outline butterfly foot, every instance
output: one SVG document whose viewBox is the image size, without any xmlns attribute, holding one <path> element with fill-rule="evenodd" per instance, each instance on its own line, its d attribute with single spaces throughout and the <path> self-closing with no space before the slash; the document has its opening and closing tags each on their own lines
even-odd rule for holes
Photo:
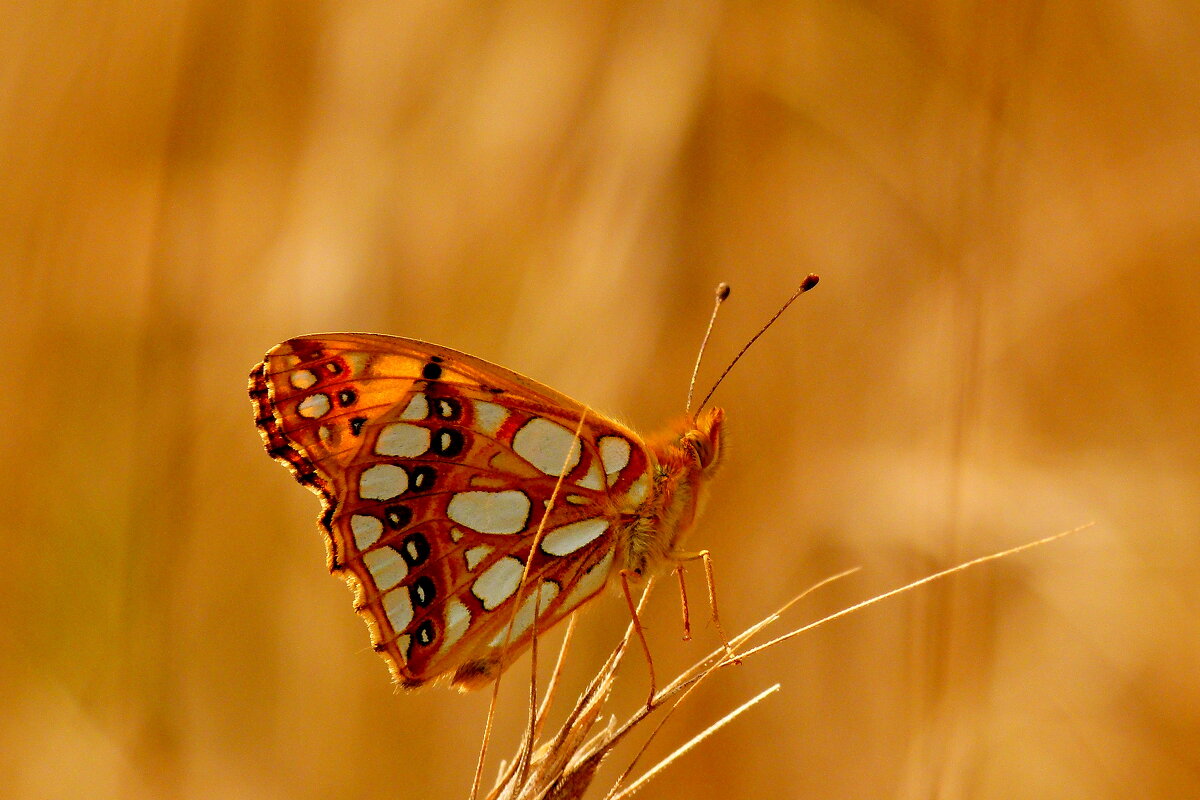
<svg viewBox="0 0 1200 800">
<path fill-rule="evenodd" d="M 725 651 L 724 657 L 722 663 L 732 665 L 742 665 L 742 660 L 733 649 L 729 643 L 725 643 L 724 647 Z"/>
</svg>

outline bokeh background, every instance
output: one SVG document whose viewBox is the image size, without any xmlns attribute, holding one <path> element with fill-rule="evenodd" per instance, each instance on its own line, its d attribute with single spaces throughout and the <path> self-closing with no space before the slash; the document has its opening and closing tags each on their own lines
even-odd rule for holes
<svg viewBox="0 0 1200 800">
<path fill-rule="evenodd" d="M 519 370 L 648 431 L 679 413 L 716 282 L 734 286 L 700 377 L 703 388 L 808 271 L 823 280 L 759 342 L 716 395 L 729 414 L 729 460 L 693 544 L 713 550 L 724 621 L 741 629 L 816 580 L 855 565 L 863 569 L 788 612 L 794 626 L 957 562 L 1093 521 L 1088 531 L 867 609 L 718 675 L 669 723 L 649 755 L 660 755 L 762 688 L 779 681 L 783 690 L 680 761 L 646 792 L 651 797 L 1103 798 L 1200 797 L 1200 9 L 1189 0 L 959 2 L 236 3 L 7 3 L 0 33 L 0 246 L 2 318 L 6 577 L 0 584 L 0 793 L 13 798 L 449 798 L 466 796 L 486 708 L 486 694 L 395 693 L 341 582 L 326 575 L 315 500 L 262 452 L 245 392 L 246 372 L 271 344 L 302 332 L 366 329 L 434 340 Z M 580 688 L 627 621 L 621 600 L 607 596 L 586 608 L 564 680 L 569 693 Z M 646 616 L 657 667 L 664 677 L 716 643 L 711 627 L 680 643 L 676 595 L 666 583 Z M 520 679 L 506 683 L 493 754 L 512 752 L 524 705 Z M 633 709 L 645 690 L 645 664 L 629 661 L 613 710 Z"/>
</svg>

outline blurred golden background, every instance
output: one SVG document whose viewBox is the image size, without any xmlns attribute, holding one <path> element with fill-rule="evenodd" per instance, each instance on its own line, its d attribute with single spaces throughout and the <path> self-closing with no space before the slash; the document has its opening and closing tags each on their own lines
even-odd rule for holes
<svg viewBox="0 0 1200 800">
<path fill-rule="evenodd" d="M 724 622 L 739 630 L 816 580 L 857 564 L 864 568 L 788 613 L 793 626 L 969 558 L 1094 521 L 1091 530 L 867 609 L 714 677 L 650 748 L 658 756 L 776 680 L 783 690 L 685 757 L 645 791 L 646 797 L 1061 798 L 1200 797 L 1200 12 L 1194 2 L 689 3 L 8 3 L 0 39 L 0 249 L 8 389 L 3 395 L 9 577 L 0 589 L 0 793 L 13 798 L 453 798 L 467 795 L 488 696 L 394 691 L 341 582 L 326 574 L 316 501 L 263 453 L 245 390 L 248 369 L 277 341 L 306 332 L 380 331 L 445 343 L 525 373 L 648 431 L 679 413 L 716 282 L 733 284 L 700 380 L 702 390 L 808 271 L 823 280 L 757 344 L 715 397 L 728 412 L 729 460 L 691 545 L 712 549 Z M 657 669 L 665 677 L 717 643 L 710 625 L 681 644 L 676 593 L 664 583 L 646 617 Z M 586 608 L 564 681 L 575 692 L 625 627 L 624 603 L 607 595 Z M 523 711 L 524 660 L 506 680 L 493 754 L 512 752 Z M 645 663 L 629 659 L 617 708 L 631 709 L 645 692 Z M 693 597 L 703 610 L 703 579 L 691 570 Z"/>
</svg>

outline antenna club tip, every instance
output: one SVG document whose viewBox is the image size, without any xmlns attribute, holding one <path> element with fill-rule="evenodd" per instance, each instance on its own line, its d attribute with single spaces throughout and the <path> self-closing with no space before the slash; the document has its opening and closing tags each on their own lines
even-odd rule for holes
<svg viewBox="0 0 1200 800">
<path fill-rule="evenodd" d="M 801 286 L 801 291 L 808 291 L 817 285 L 819 281 L 819 276 L 815 274 L 809 274 L 804 280 Z"/>
<path fill-rule="evenodd" d="M 723 301 L 729 297 L 731 290 L 730 285 L 724 282 L 720 282 L 716 288 L 715 294 L 718 301 Z"/>
</svg>

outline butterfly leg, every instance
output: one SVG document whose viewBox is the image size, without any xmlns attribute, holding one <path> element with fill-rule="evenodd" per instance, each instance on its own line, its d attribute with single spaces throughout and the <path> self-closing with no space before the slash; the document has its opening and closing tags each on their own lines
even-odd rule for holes
<svg viewBox="0 0 1200 800">
<path fill-rule="evenodd" d="M 711 610 L 711 617 L 726 652 L 726 658 L 735 663 L 740 663 L 740 659 L 736 657 L 733 647 L 720 621 L 717 602 L 714 576 L 711 556 L 709 550 L 702 550 L 696 553 L 680 553 L 675 555 L 676 562 L 682 588 L 682 567 L 685 562 L 689 561 L 702 560 L 705 569 L 708 597 Z M 686 595 L 684 595 L 685 639 L 687 631 L 687 610 Z"/>
<path fill-rule="evenodd" d="M 629 576 L 632 572 L 623 568 L 620 572 L 622 590 L 625 597 L 635 631 L 640 642 L 647 662 L 650 682 L 650 689 L 647 701 L 647 708 L 652 708 L 656 693 L 656 682 L 653 662 L 650 651 L 631 592 L 629 584 Z"/>
<path fill-rule="evenodd" d="M 683 641 L 691 641 L 690 617 L 685 578 L 684 563 L 678 562 L 673 571 L 676 575 L 678 579 L 681 603 L 683 631 L 682 637 Z"/>
</svg>

